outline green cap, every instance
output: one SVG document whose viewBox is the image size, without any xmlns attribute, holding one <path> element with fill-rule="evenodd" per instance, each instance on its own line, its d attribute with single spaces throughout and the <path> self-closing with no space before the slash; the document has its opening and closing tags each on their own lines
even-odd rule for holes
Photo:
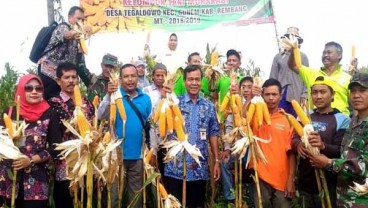
<svg viewBox="0 0 368 208">
<path fill-rule="evenodd" d="M 111 65 L 115 67 L 118 65 L 118 58 L 115 56 L 111 54 L 106 54 L 103 56 L 102 63 L 102 64 L 109 65 Z"/>
<path fill-rule="evenodd" d="M 356 72 L 353 76 L 353 77 L 348 87 L 350 90 L 353 85 L 359 85 L 365 88 L 368 88 L 368 73 L 364 72 L 365 73 L 361 72 Z"/>
</svg>

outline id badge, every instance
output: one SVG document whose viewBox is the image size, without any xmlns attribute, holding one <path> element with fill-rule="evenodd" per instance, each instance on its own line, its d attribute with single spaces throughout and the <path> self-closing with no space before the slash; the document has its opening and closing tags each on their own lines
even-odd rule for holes
<svg viewBox="0 0 368 208">
<path fill-rule="evenodd" d="M 201 128 L 200 131 L 200 136 L 201 140 L 206 140 L 207 139 L 206 130 L 206 129 Z"/>
</svg>

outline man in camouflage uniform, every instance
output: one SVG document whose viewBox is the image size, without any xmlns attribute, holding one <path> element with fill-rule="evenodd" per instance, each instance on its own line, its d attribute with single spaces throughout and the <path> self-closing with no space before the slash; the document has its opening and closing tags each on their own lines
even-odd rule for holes
<svg viewBox="0 0 368 208">
<path fill-rule="evenodd" d="M 106 95 L 108 82 L 109 82 L 110 71 L 116 67 L 118 67 L 118 58 L 115 56 L 111 54 L 108 53 L 103 56 L 101 64 L 102 72 L 99 76 L 93 75 L 91 79 L 90 84 L 88 87 L 88 91 L 87 96 L 90 101 L 94 101 L 93 100 L 96 94 L 99 96 L 100 100 Z"/>
<path fill-rule="evenodd" d="M 314 156 L 308 153 L 312 166 L 320 168 L 325 168 L 326 171 L 334 172 L 338 174 L 337 191 L 337 207 L 354 207 L 352 208 L 368 207 L 368 194 L 360 195 L 351 188 L 354 187 L 353 181 L 363 185 L 368 175 L 368 144 L 367 140 L 368 132 L 368 73 L 364 72 L 357 72 L 353 77 L 348 87 L 350 91 L 350 101 L 354 109 L 358 114 L 352 118 L 349 128 L 346 131 L 342 143 L 342 147 L 341 149 L 342 155 L 340 159 L 331 159 L 322 154 L 317 156 Z"/>
</svg>

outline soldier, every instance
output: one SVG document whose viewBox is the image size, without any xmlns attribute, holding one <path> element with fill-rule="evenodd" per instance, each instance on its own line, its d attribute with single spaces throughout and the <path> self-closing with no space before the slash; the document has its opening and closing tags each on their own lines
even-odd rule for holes
<svg viewBox="0 0 368 208">
<path fill-rule="evenodd" d="M 332 159 L 327 157 L 323 154 L 317 155 L 307 154 L 310 159 L 312 166 L 319 168 L 325 168 L 326 171 L 332 172 L 338 174 L 337 185 L 337 207 L 351 207 L 355 208 L 360 207 L 367 207 L 368 203 L 368 199 L 367 195 L 361 195 L 355 192 L 352 188 L 354 186 L 353 182 L 363 184 L 368 175 L 368 171 L 366 168 L 368 165 L 368 143 L 365 141 L 368 133 L 368 73 L 359 72 L 356 73 L 348 86 L 350 93 L 349 98 L 353 108 L 358 114 L 351 119 L 350 125 L 345 134 L 342 143 L 341 153 L 342 155 L 340 159 Z"/>
</svg>

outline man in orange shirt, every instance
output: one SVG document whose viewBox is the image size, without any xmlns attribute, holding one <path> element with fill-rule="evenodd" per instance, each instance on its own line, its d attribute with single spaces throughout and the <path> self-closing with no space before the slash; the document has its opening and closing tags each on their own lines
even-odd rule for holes
<svg viewBox="0 0 368 208">
<path fill-rule="evenodd" d="M 291 141 L 293 134 L 293 129 L 288 121 L 284 111 L 278 107 L 282 96 L 281 95 L 282 88 L 279 81 L 271 78 L 264 82 L 262 96 L 267 105 L 271 118 L 272 125 L 263 124 L 255 133 L 258 137 L 266 139 L 271 139 L 271 142 L 266 144 L 260 142 L 259 144 L 268 162 L 269 163 L 258 162 L 258 171 L 260 182 L 261 196 L 263 207 L 280 207 L 284 208 L 291 207 L 290 203 L 295 193 L 295 187 L 294 182 L 296 162 L 295 156 L 291 150 Z M 258 200 L 258 196 L 254 197 Z"/>
</svg>

